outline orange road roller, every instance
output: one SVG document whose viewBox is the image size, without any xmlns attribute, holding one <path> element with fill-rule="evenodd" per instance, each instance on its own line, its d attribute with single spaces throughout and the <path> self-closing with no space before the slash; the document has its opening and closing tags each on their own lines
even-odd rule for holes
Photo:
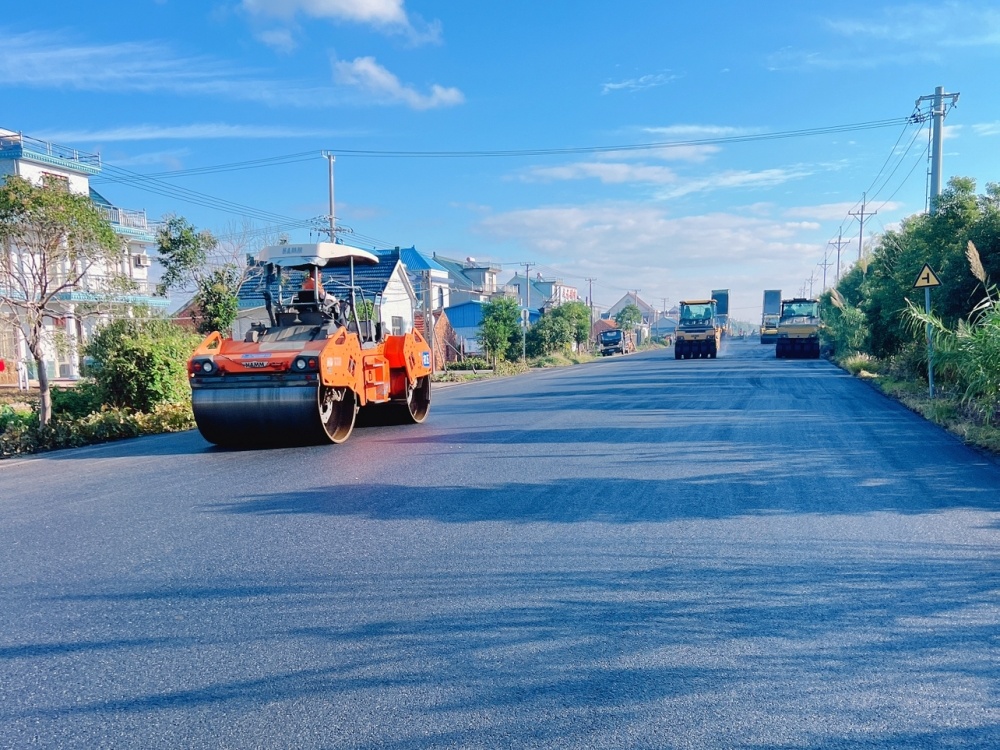
<svg viewBox="0 0 1000 750">
<path fill-rule="evenodd" d="M 299 445 L 322 443 L 343 443 L 352 434 L 358 415 L 377 414 L 379 423 L 421 423 L 427 418 L 431 399 L 431 352 L 426 340 L 418 331 L 386 336 L 378 319 L 381 310 L 375 300 L 367 300 L 355 281 L 355 266 L 377 264 L 378 256 L 361 249 L 333 243 L 280 245 L 264 248 L 257 257 L 268 323 L 254 323 L 240 342 L 214 332 L 202 341 L 187 363 L 194 416 L 200 432 L 208 442 L 230 447 Z M 298 275 L 298 290 L 286 299 L 283 284 Z"/>
</svg>

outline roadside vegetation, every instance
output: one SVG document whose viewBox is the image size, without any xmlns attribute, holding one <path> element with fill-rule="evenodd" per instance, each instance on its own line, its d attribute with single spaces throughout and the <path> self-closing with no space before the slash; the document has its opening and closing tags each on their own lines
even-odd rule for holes
<svg viewBox="0 0 1000 750">
<path fill-rule="evenodd" d="M 85 349 L 88 376 L 71 388 L 51 388 L 51 418 L 46 422 L 41 421 L 39 392 L 8 391 L 0 405 L 0 458 L 62 448 L 74 447 L 145 435 L 186 430 L 194 427 L 185 361 L 201 337 L 183 330 L 164 318 L 116 320 L 102 328 Z"/>
<path fill-rule="evenodd" d="M 1000 185 L 988 184 L 985 194 L 977 195 L 974 180 L 954 177 L 936 203 L 936 214 L 906 218 L 899 229 L 879 236 L 869 252 L 823 299 L 824 337 L 835 361 L 930 420 L 940 424 L 969 443 L 1000 454 L 1000 293 L 995 282 L 1000 279 Z M 913 289 L 914 280 L 927 262 L 943 283 L 932 291 L 932 312 L 925 312 L 922 290 Z M 935 399 L 929 397 L 927 330 L 933 343 Z"/>
</svg>

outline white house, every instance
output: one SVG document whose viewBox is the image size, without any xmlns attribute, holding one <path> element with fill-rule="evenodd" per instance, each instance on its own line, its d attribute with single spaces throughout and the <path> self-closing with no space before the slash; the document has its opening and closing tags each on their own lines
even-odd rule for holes
<svg viewBox="0 0 1000 750">
<path fill-rule="evenodd" d="M 148 223 L 144 210 L 131 210 L 114 206 L 90 186 L 90 178 L 101 172 L 101 157 L 28 137 L 16 131 L 0 129 L 0 180 L 10 176 L 18 176 L 38 185 L 47 179 L 63 182 L 70 192 L 89 196 L 119 236 L 123 238 L 125 247 L 117 267 L 93 267 L 85 276 L 79 289 L 60 295 L 60 316 L 46 323 L 46 364 L 49 378 L 78 378 L 79 374 L 79 348 L 101 321 L 109 317 L 108 311 L 99 308 L 93 303 L 108 300 L 103 281 L 119 273 L 132 279 L 131 291 L 116 294 L 109 300 L 119 305 L 144 305 L 156 308 L 167 308 L 168 298 L 156 294 L 155 285 L 148 279 L 152 260 L 148 248 L 155 243 L 155 227 Z M 10 364 L 19 360 L 27 361 L 30 376 L 35 377 L 35 364 L 28 352 L 20 330 L 0 329 L 0 356 Z M 5 249 L 14 263 L 21 260 L 18 248 L 13 247 Z"/>
</svg>

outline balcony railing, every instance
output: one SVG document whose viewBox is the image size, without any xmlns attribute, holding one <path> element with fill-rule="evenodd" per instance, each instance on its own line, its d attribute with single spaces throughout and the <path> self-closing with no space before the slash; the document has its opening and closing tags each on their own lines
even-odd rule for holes
<svg viewBox="0 0 1000 750">
<path fill-rule="evenodd" d="M 117 301 L 129 301 L 135 298 L 159 298 L 166 299 L 166 297 L 158 292 L 156 283 L 142 279 L 135 279 L 120 276 L 114 277 L 92 274 L 88 274 L 79 282 L 73 290 L 59 296 L 64 299 L 77 300 L 87 299 Z"/>
<path fill-rule="evenodd" d="M 143 231 L 153 231 L 147 221 L 146 215 L 144 210 L 133 210 L 99 205 L 98 208 L 105 219 L 113 225 L 135 229 Z"/>
<path fill-rule="evenodd" d="M 33 155 L 70 162 L 75 162 L 86 168 L 86 171 L 99 171 L 101 167 L 101 160 L 99 155 L 83 152 L 56 144 L 29 137 L 20 133 L 0 135 L 0 152 L 12 151 L 18 156 Z"/>
</svg>

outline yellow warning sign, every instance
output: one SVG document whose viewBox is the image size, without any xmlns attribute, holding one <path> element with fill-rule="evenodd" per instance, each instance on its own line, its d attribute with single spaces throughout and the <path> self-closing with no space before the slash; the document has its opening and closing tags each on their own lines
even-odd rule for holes
<svg viewBox="0 0 1000 750">
<path fill-rule="evenodd" d="M 936 287 L 941 285 L 941 282 L 929 265 L 925 263 L 913 285 L 914 288 Z"/>
</svg>

